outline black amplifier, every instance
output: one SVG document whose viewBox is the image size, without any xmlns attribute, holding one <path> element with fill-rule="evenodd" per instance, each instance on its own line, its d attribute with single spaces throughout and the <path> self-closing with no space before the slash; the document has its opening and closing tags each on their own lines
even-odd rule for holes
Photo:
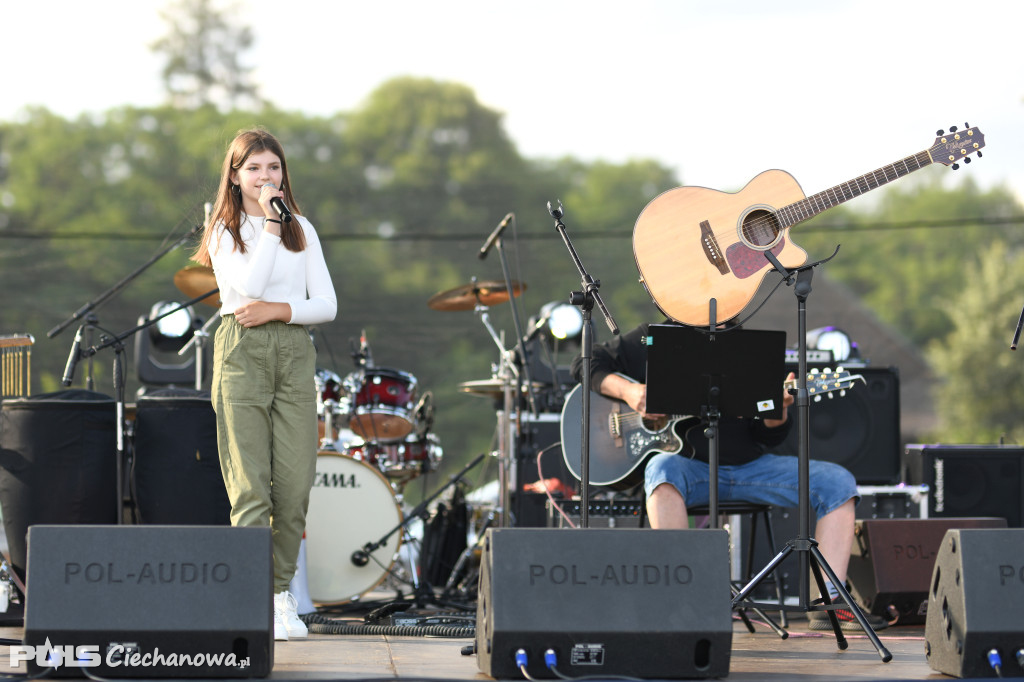
<svg viewBox="0 0 1024 682">
<path fill-rule="evenodd" d="M 616 500 L 591 500 L 588 507 L 588 517 L 589 527 L 598 528 L 639 528 L 644 502 L 640 499 L 618 499 Z M 558 501 L 563 513 L 568 517 L 573 527 L 578 527 L 580 523 L 581 500 Z M 548 527 L 555 528 L 570 527 L 566 519 L 552 503 L 549 499 L 547 503 Z"/>
</svg>

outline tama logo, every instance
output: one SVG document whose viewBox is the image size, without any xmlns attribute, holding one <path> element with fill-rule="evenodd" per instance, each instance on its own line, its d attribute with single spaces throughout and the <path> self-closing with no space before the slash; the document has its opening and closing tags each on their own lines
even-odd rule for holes
<svg viewBox="0 0 1024 682">
<path fill-rule="evenodd" d="M 334 472 L 328 473 L 316 472 L 313 487 L 336 488 L 359 488 L 360 486 L 355 473 L 347 474 L 343 474 Z"/>
</svg>

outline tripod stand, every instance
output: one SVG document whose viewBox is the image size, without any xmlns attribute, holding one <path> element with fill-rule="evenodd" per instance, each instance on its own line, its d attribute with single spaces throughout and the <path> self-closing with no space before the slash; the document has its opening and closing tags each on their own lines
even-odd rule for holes
<svg viewBox="0 0 1024 682">
<path fill-rule="evenodd" d="M 821 573 L 825 573 L 876 649 L 883 662 L 889 662 L 893 655 L 886 649 L 860 609 L 819 550 L 817 541 L 810 536 L 809 481 L 810 400 L 807 385 L 806 301 L 810 294 L 813 268 L 830 259 L 815 262 L 790 271 L 783 267 L 769 250 L 764 254 L 789 285 L 795 282 L 794 291 L 798 304 L 798 380 L 795 402 L 800 421 L 798 444 L 798 536 L 792 540 L 745 586 L 733 598 L 733 607 L 769 607 L 773 605 L 748 602 L 746 596 L 792 552 L 797 552 L 799 571 L 799 603 L 795 609 L 803 612 L 826 611 L 835 634 L 839 649 L 845 650 L 848 646 L 834 611 L 841 606 L 831 599 Z M 809 592 L 808 576 L 812 573 L 824 604 L 812 604 Z"/>
</svg>

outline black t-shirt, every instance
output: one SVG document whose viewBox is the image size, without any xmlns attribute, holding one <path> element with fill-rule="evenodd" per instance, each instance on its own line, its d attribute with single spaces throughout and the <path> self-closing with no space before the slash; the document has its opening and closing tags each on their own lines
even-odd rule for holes
<svg viewBox="0 0 1024 682">
<path fill-rule="evenodd" d="M 784 441 L 792 426 L 792 420 L 788 420 L 780 426 L 769 429 L 760 418 L 725 417 L 719 420 L 719 463 L 723 465 L 737 465 L 752 461 Z M 646 382 L 647 360 L 647 347 L 644 342 L 650 324 L 645 323 L 626 333 L 618 335 L 609 341 L 594 346 L 591 368 L 592 389 L 596 391 L 602 380 L 610 374 L 619 373 L 641 383 Z M 698 427 L 678 433 L 685 438 L 690 451 L 685 453 L 703 461 L 708 461 L 708 439 L 704 436 L 703 429 Z M 580 381 L 582 374 L 582 358 L 577 355 L 572 366 L 572 373 Z M 686 420 L 677 423 L 677 432 L 683 425 L 693 422 Z M 780 399 L 783 390 L 780 379 Z"/>
</svg>

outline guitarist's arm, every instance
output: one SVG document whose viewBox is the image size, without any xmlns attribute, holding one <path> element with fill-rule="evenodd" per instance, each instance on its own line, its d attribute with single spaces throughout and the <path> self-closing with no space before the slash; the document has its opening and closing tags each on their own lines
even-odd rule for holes
<svg viewBox="0 0 1024 682">
<path fill-rule="evenodd" d="M 660 416 L 658 415 L 646 415 L 646 384 L 636 382 L 618 374 L 607 374 L 600 381 L 597 390 L 603 395 L 623 401 L 634 410 L 644 416 Z"/>
</svg>

